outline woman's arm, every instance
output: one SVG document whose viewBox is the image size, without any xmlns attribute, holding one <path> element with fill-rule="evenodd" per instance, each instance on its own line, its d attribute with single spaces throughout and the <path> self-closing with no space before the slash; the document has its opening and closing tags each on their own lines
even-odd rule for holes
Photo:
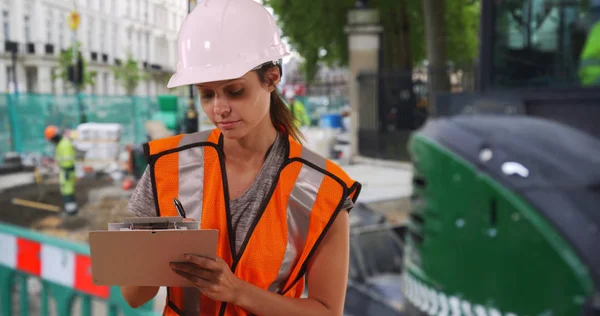
<svg viewBox="0 0 600 316">
<path fill-rule="evenodd" d="M 139 217 L 147 217 L 156 216 L 153 194 L 150 177 L 149 168 L 146 168 L 131 196 L 128 202 L 128 210 L 132 213 Z M 160 287 L 136 286 L 121 286 L 121 292 L 125 300 L 131 307 L 136 308 L 146 303 L 156 296 L 156 295 Z"/>
<path fill-rule="evenodd" d="M 348 273 L 349 257 L 349 214 L 345 211 L 341 211 L 315 253 L 308 266 L 308 281 L 309 297 L 305 299 L 288 298 L 256 287 L 243 281 L 238 298 L 234 303 L 253 314 L 265 316 L 287 315 L 291 316 L 298 315 L 343 315 Z"/>
<path fill-rule="evenodd" d="M 137 308 L 141 306 L 149 301 L 155 297 L 159 290 L 159 287 L 149 286 L 121 286 L 121 292 L 126 302 L 133 308 Z"/>
<path fill-rule="evenodd" d="M 238 306 L 253 314 L 264 316 L 278 316 L 282 315 L 291 316 L 300 315 L 333 316 L 342 316 L 347 282 L 349 255 L 349 215 L 347 211 L 341 211 L 308 264 L 309 298 L 289 298 L 257 287 L 236 277 L 225 262 L 220 258 L 214 260 L 189 254 L 185 256 L 186 262 L 174 262 L 170 265 L 176 273 L 187 279 L 207 297 L 216 301 L 227 302 Z"/>
</svg>

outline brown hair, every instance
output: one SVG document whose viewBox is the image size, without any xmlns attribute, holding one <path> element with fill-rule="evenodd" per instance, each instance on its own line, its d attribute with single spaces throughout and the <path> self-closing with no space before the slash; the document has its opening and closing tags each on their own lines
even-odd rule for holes
<svg viewBox="0 0 600 316">
<path fill-rule="evenodd" d="M 277 127 L 281 125 L 292 138 L 299 142 L 304 141 L 304 136 L 296 124 L 296 118 L 294 118 L 293 114 L 284 101 L 278 90 L 274 89 L 270 96 L 270 115 L 272 123 Z M 256 70 L 256 71 L 262 84 L 274 84 L 269 82 L 265 75 L 267 71 L 275 67 L 279 68 L 281 74 L 281 69 L 278 64 L 270 63 L 266 63 L 261 68 Z"/>
</svg>

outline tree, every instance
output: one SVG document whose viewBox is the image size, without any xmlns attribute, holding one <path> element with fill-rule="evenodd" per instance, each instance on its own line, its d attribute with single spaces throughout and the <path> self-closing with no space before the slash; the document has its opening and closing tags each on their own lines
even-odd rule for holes
<svg viewBox="0 0 600 316">
<path fill-rule="evenodd" d="M 302 1 L 282 0 L 265 0 L 264 4 L 272 7 L 277 16 L 284 35 L 288 38 L 290 43 L 305 59 L 303 70 L 308 80 L 312 79 L 320 64 L 335 65 L 348 65 L 348 51 L 347 34 L 343 31 L 347 21 L 347 12 L 355 6 L 355 0 Z M 367 5 L 379 9 L 384 32 L 382 36 L 382 67 L 387 70 L 405 70 L 425 59 L 425 33 L 423 9 L 423 0 L 370 0 Z M 446 32 L 448 45 L 448 58 L 459 63 L 473 63 L 477 54 L 479 7 L 479 1 L 467 0 L 446 1 L 445 19 L 447 26 Z"/>
<path fill-rule="evenodd" d="M 68 81 L 69 75 L 69 69 L 73 64 L 73 54 L 72 45 L 65 50 L 61 51 L 58 58 L 59 64 L 57 71 L 52 78 L 53 80 L 59 78 L 66 82 Z M 80 91 L 89 86 L 93 86 L 95 83 L 95 78 L 97 75 L 97 71 L 88 71 L 88 61 L 79 54 L 81 57 L 83 68 L 83 78 L 82 82 L 77 85 Z M 80 42 L 77 43 L 78 52 L 81 52 L 81 46 Z"/>
<path fill-rule="evenodd" d="M 476 59 L 479 51 L 479 41 L 480 11 L 480 0 L 445 0 L 445 6 L 444 19 L 445 27 L 448 31 L 446 33 L 446 40 L 448 59 L 455 64 L 462 66 L 472 66 Z"/>
<path fill-rule="evenodd" d="M 444 16 L 445 14 L 446 0 L 423 0 L 424 12 L 424 22 L 426 33 L 428 68 L 428 90 L 430 94 L 441 92 L 445 92 L 450 90 L 450 83 L 448 73 L 447 40 Z"/>
<path fill-rule="evenodd" d="M 112 66 L 111 68 L 113 71 L 115 78 L 125 89 L 127 95 L 132 96 L 135 92 L 141 80 L 142 81 L 148 79 L 148 74 L 139 69 L 137 61 L 135 61 L 131 55 L 132 54 L 128 54 L 126 61 L 120 65 Z"/>
</svg>

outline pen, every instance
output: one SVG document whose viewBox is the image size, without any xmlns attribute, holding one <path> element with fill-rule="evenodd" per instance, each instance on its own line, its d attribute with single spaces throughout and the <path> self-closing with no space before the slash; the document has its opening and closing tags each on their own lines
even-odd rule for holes
<svg viewBox="0 0 600 316">
<path fill-rule="evenodd" d="M 182 205 L 180 201 L 176 198 L 175 199 L 174 197 L 173 202 L 179 214 L 182 218 L 186 218 L 186 214 Z"/>
</svg>

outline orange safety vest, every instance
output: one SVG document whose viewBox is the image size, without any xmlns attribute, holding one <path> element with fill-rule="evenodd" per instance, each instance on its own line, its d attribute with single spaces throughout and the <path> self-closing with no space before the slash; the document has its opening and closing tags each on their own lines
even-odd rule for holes
<svg viewBox="0 0 600 316">
<path fill-rule="evenodd" d="M 302 295 L 305 284 L 304 280 L 308 262 L 339 212 L 346 198 L 356 201 L 361 185 L 352 179 L 337 165 L 305 148 L 291 137 L 287 137 L 288 156 L 279 172 L 279 177 L 270 190 L 270 196 L 265 201 L 240 249 L 240 254 L 235 257 L 235 240 L 231 223 L 224 154 L 222 150 L 223 137 L 218 129 L 180 135 L 151 141 L 144 146 L 150 169 L 156 207 L 159 216 L 178 216 L 172 200 L 177 197 L 184 207 L 188 216 L 199 221 L 201 229 L 216 229 L 220 231 L 217 255 L 227 262 L 237 277 L 263 289 L 296 298 Z M 164 315 L 249 315 L 246 311 L 235 305 L 214 301 L 202 295 L 194 288 L 172 288 L 168 289 Z"/>
</svg>

